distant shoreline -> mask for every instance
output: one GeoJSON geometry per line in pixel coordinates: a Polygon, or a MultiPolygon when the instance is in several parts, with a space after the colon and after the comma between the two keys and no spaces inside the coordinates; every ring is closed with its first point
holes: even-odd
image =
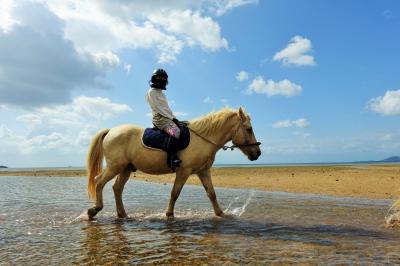
{"type": "MultiPolygon", "coordinates": [[[[307,163],[275,163],[245,164],[247,163],[239,164],[214,164],[213,168],[245,168],[280,167],[289,167],[304,166],[308,167],[329,166],[336,166],[369,165],[400,165],[400,162],[395,162],[373,161],[361,161],[359,162],[329,162],[307,163]]],[[[3,171],[17,172],[22,171],[57,171],[61,170],[70,171],[85,171],[86,167],[84,166],[68,166],[64,167],[60,166],[58,167],[15,167],[17,168],[10,167],[0,168],[0,173],[3,171]]]]}
{"type": "MultiPolygon", "coordinates": [[[[310,193],[337,196],[359,197],[389,199],[397,199],[400,195],[399,191],[400,187],[400,163],[389,163],[381,164],[322,165],[271,166],[233,167],[225,166],[212,168],[212,181],[216,187],[251,189],[300,193],[310,193]]],[[[49,176],[82,177],[86,175],[86,170],[83,168],[70,168],[34,169],[1,169],[0,176],[49,176]]],[[[150,182],[167,183],[173,183],[175,178],[175,174],[155,175],[149,175],[139,171],[131,174],[131,178],[150,182]]],[[[187,184],[201,185],[197,176],[191,176],[188,180],[187,184]]]]}

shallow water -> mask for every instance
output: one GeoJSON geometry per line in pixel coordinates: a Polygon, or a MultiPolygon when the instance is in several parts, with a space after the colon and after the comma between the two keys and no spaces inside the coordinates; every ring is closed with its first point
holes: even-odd
{"type": "Polygon", "coordinates": [[[125,206],[130,218],[122,220],[115,218],[115,207],[111,185],[107,186],[104,193],[105,208],[100,212],[96,221],[91,222],[83,220],[80,215],[91,205],[86,196],[86,179],[62,177],[10,177],[0,176],[0,265],[46,265],[75,264],[84,265],[107,264],[111,265],[126,264],[229,264],[287,264],[294,263],[331,265],[344,264],[400,264],[400,230],[385,228],[384,217],[391,204],[390,200],[375,200],[329,197],[303,194],[279,193],[231,189],[217,189],[217,196],[222,207],[231,217],[222,219],[213,217],[211,205],[202,187],[188,186],[184,187],[175,209],[176,219],[168,222],[164,217],[164,212],[172,185],[155,184],[130,180],[124,191],[125,206]]]}

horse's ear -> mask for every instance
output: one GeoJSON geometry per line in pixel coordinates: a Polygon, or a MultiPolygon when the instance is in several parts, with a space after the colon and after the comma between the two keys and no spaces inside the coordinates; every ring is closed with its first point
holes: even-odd
{"type": "Polygon", "coordinates": [[[245,115],[243,110],[242,107],[239,107],[238,113],[239,117],[241,120],[245,120],[245,115]]]}

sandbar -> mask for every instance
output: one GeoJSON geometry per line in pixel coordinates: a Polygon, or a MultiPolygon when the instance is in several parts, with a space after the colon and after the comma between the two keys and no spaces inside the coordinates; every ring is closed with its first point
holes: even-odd
{"type": "MultiPolygon", "coordinates": [[[[212,181],[215,187],[251,189],[300,193],[308,193],[338,196],[360,197],[382,199],[397,199],[400,195],[400,164],[372,164],[370,165],[358,164],[356,165],[332,165],[312,166],[308,165],[300,166],[273,166],[251,167],[215,167],[211,169],[212,177],[212,181]]],[[[61,170],[7,171],[0,171],[0,176],[86,176],[86,170],[71,170],[65,169],[61,170]]],[[[173,183],[176,174],[154,175],[149,175],[138,171],[131,174],[131,178],[151,182],[164,183],[173,183]]],[[[201,185],[197,176],[194,175],[189,177],[187,184],[201,185]]]]}

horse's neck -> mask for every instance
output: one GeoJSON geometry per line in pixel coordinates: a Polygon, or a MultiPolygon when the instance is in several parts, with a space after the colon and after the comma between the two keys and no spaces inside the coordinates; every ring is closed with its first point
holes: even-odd
{"type": "Polygon", "coordinates": [[[236,119],[229,119],[231,120],[227,120],[225,124],[224,122],[220,129],[213,134],[209,136],[208,136],[212,141],[220,146],[222,146],[229,141],[231,141],[232,137],[232,133],[235,129],[236,124],[236,119]]]}

